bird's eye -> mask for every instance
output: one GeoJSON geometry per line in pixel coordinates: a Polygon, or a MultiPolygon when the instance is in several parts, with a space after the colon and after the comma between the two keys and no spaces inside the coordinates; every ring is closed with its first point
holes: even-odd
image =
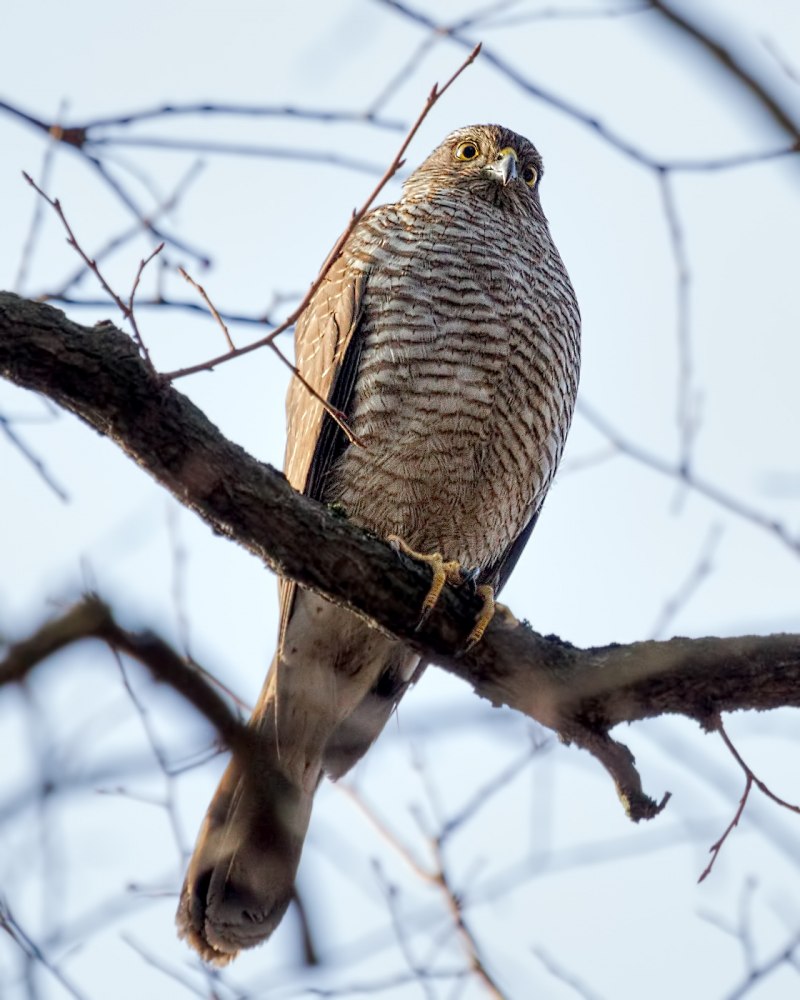
{"type": "Polygon", "coordinates": [[[456,159],[467,161],[475,159],[479,154],[479,147],[473,142],[467,141],[459,144],[455,152],[456,159]]]}
{"type": "Polygon", "coordinates": [[[538,172],[533,166],[528,166],[523,169],[521,176],[523,180],[529,187],[533,187],[535,185],[538,178],[538,172]]]}

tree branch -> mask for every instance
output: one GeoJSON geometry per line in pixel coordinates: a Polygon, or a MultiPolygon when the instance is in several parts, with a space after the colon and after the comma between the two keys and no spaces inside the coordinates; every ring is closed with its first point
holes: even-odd
{"type": "MultiPolygon", "coordinates": [[[[631,753],[607,734],[616,725],[669,713],[683,714],[712,729],[720,711],[800,706],[800,636],[675,639],[581,649],[552,636],[541,636],[506,613],[498,613],[481,642],[466,654],[462,649],[481,601],[465,589],[448,588],[422,629],[416,630],[420,608],[430,582],[429,570],[321,505],[293,491],[281,473],[261,463],[225,438],[191,401],[147,367],[131,339],[108,323],[86,328],[71,321],[54,307],[0,292],[0,375],[21,386],[44,394],[106,436],[215,531],[237,541],[275,571],[344,605],[464,680],[494,705],[509,705],[593,753],[609,771],[632,819],[652,817],[662,807],[643,793],[631,753]]],[[[0,667],[0,681],[18,679],[8,661],[0,667]]]]}

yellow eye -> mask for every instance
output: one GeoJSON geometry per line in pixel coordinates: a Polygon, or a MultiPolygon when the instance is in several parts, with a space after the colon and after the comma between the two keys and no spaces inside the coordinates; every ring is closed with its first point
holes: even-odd
{"type": "Polygon", "coordinates": [[[535,185],[538,178],[538,172],[533,166],[526,166],[522,172],[522,178],[529,187],[533,187],[535,185]]]}
{"type": "Polygon", "coordinates": [[[456,159],[467,161],[475,159],[479,154],[479,149],[475,142],[470,141],[466,141],[459,144],[455,152],[456,159]]]}

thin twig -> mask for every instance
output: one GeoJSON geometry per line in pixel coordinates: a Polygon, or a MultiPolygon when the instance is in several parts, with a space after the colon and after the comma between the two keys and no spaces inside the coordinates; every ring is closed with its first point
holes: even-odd
{"type": "Polygon", "coordinates": [[[0,428],[11,443],[29,463],[47,486],[64,502],[69,502],[69,496],[65,489],[55,480],[43,462],[17,434],[11,425],[11,420],[4,415],[0,414],[0,428]]]}
{"type": "MultiPolygon", "coordinates": [[[[148,218],[138,220],[104,243],[91,257],[98,263],[120,248],[147,229],[150,222],[170,213],[175,209],[188,190],[190,185],[199,174],[203,167],[202,161],[197,160],[192,163],[169,196],[158,204],[148,218]]],[[[103,305],[98,300],[77,300],[67,297],[71,288],[79,284],[89,271],[81,264],[57,289],[31,296],[39,301],[58,301],[68,304],[81,304],[89,306],[103,305]]],[[[159,297],[156,301],[138,301],[138,307],[158,305],[189,308],[191,304],[162,302],[159,297]]],[[[37,198],[37,204],[41,206],[41,201],[37,198]]],[[[254,322],[261,321],[254,318],[254,322]]]]}
{"type": "Polygon", "coordinates": [[[48,970],[74,1000],[85,1000],[85,995],[77,989],[59,968],[51,962],[41,949],[23,929],[11,912],[6,902],[0,896],[0,930],[4,930],[27,956],[34,959],[48,970]]]}
{"type": "Polygon", "coordinates": [[[131,326],[134,339],[150,369],[154,369],[149,353],[139,331],[134,312],[134,296],[144,270],[147,265],[164,247],[163,241],[146,259],[140,261],[129,300],[127,305],[112,288],[103,275],[96,261],[87,254],[79,243],[67,219],[59,200],[50,198],[24,170],[23,176],[27,182],[55,211],[67,234],[67,242],[78,254],[87,266],[97,277],[102,287],[117,306],[131,326]]]}
{"type": "Polygon", "coordinates": [[[361,812],[379,834],[406,863],[417,876],[427,882],[435,882],[435,873],[427,869],[414,855],[408,846],[402,842],[383,820],[378,816],[373,807],[369,806],[350,784],[337,784],[337,789],[345,793],[350,800],[361,812]]]}
{"type": "Polygon", "coordinates": [[[325,279],[330,269],[339,256],[355,228],[366,214],[379,194],[404,163],[404,155],[416,133],[432,108],[463,72],[477,58],[482,46],[478,44],[443,86],[434,85],[417,119],[409,130],[396,155],[371,193],[361,207],[353,215],[348,225],[335,244],[315,281],[311,285],[303,299],[289,317],[266,337],[208,361],[165,374],[165,379],[172,380],[202,371],[206,371],[234,358],[239,357],[272,343],[276,337],[296,323],[325,279]]]}
{"type": "MultiPolygon", "coordinates": [[[[673,163],[662,161],[650,155],[622,134],[603,122],[600,118],[530,79],[501,55],[499,50],[483,45],[482,52],[485,61],[524,92],[548,105],[592,131],[602,140],[630,159],[654,170],[692,170],[721,169],[800,152],[800,138],[795,127],[787,129],[791,135],[790,144],[777,151],[726,158],[715,161],[684,161],[673,163]]],[[[447,38],[464,48],[471,48],[476,42],[464,34],[458,25],[441,24],[422,10],[410,6],[402,0],[374,0],[379,4],[422,26],[439,37],[447,38]]],[[[775,107],[768,92],[759,87],[757,94],[771,111],[775,107]]],[[[658,7],[664,9],[664,4],[659,2],[658,7]]]]}
{"type": "Polygon", "coordinates": [[[763,781],[759,779],[743,759],[730,739],[720,719],[715,727],[729,750],[746,775],[748,775],[761,792],[778,805],[790,811],[800,814],[800,805],[792,804],[776,795],[763,781]]]}
{"type": "Polygon", "coordinates": [[[709,863],[698,878],[698,883],[702,882],[710,873],[725,842],[739,822],[743,813],[753,785],[757,786],[761,792],[778,805],[791,811],[800,814],[800,806],[790,803],[773,793],[765,783],[758,778],[743,759],[730,739],[720,718],[717,718],[712,728],[718,731],[726,746],[745,774],[745,787],[733,818],[721,836],[709,849],[711,856],[709,863]]]}
{"type": "Polygon", "coordinates": [[[653,639],[663,636],[677,615],[686,605],[712,571],[712,558],[722,535],[722,527],[718,524],[714,524],[710,530],[696,562],[678,589],[665,603],[654,626],[649,633],[653,639]]]}
{"type": "Polygon", "coordinates": [[[504,994],[488,970],[480,952],[478,943],[464,916],[462,899],[453,888],[448,876],[444,862],[441,838],[434,838],[432,846],[438,869],[435,881],[440,887],[449,909],[457,932],[468,956],[472,972],[482,982],[488,994],[498,1000],[504,1000],[504,994]]]}
{"type": "Polygon", "coordinates": [[[780,949],[774,956],[757,967],[752,969],[744,982],[727,996],[725,1000],[739,1000],[747,994],[751,989],[782,965],[786,963],[792,962],[796,965],[794,958],[795,953],[800,946],[800,932],[796,932],[785,946],[780,949]]]}
{"type": "MultiPolygon", "coordinates": [[[[205,116],[256,117],[317,121],[323,123],[341,123],[364,124],[388,130],[401,131],[404,125],[400,121],[381,117],[371,112],[354,112],[284,106],[204,103],[166,104],[107,118],[99,118],[84,123],[82,127],[87,133],[96,128],[106,128],[114,126],[125,126],[143,121],[168,117],[205,116]]],[[[11,110],[9,106],[0,103],[0,109],[11,110]]]]}
{"type": "Polygon", "coordinates": [[[662,15],[662,17],[694,39],[755,97],[778,125],[797,143],[800,139],[800,124],[789,109],[754,76],[747,67],[719,42],[686,17],[674,6],[666,0],[650,0],[650,6],[662,15]]]}
{"type": "Polygon", "coordinates": [[[692,384],[692,361],[689,299],[691,276],[683,231],[669,172],[660,171],[657,176],[676,274],[677,331],[677,400],[676,415],[679,439],[679,462],[681,469],[689,471],[691,464],[692,445],[698,429],[696,398],[692,384]]]}
{"type": "Polygon", "coordinates": [[[583,397],[577,404],[578,412],[616,447],[619,452],[673,480],[682,481],[693,490],[723,508],[773,535],[795,553],[800,553],[800,537],[793,535],[784,524],[745,503],[711,483],[699,477],[695,473],[650,452],[626,438],[618,431],[583,397]]]}
{"type": "Polygon", "coordinates": [[[87,144],[87,149],[96,150],[108,147],[117,150],[121,148],[187,152],[199,154],[250,157],[288,161],[292,163],[303,162],[332,166],[370,175],[380,174],[380,166],[361,159],[340,154],[311,150],[301,150],[297,148],[245,143],[226,143],[197,139],[164,138],[156,136],[120,137],[96,139],[87,144]]]}
{"type": "Polygon", "coordinates": [[[184,834],[178,816],[174,791],[174,775],[164,752],[158,740],[146,708],[132,684],[119,650],[112,647],[111,651],[117,665],[123,684],[130,700],[140,720],[145,736],[164,778],[165,784],[165,793],[163,799],[159,804],[166,810],[179,860],[184,857],[186,849],[184,834]]]}
{"type": "MultiPolygon", "coordinates": [[[[34,209],[28,233],[24,242],[14,284],[14,288],[19,294],[23,294],[25,282],[32,258],[38,235],[44,215],[43,205],[39,198],[34,198],[34,209]]],[[[42,186],[47,187],[49,180],[50,174],[58,146],[58,142],[53,137],[46,145],[40,173],[42,186]]],[[[63,100],[57,112],[59,117],[64,113],[65,105],[63,100]]]]}
{"type": "Polygon", "coordinates": [[[536,947],[531,949],[532,953],[541,963],[550,975],[566,986],[584,1000],[600,1000],[599,994],[590,989],[578,979],[572,970],[553,959],[544,948],[536,947]]]}
{"type": "Polygon", "coordinates": [[[184,268],[179,266],[177,271],[201,296],[216,322],[220,327],[231,351],[235,351],[236,347],[232,339],[228,328],[226,324],[205,290],[206,289],[193,279],[184,268]]]}
{"type": "Polygon", "coordinates": [[[128,303],[128,318],[133,332],[134,338],[145,360],[152,369],[153,367],[149,352],[140,333],[135,316],[134,305],[135,294],[138,288],[143,273],[148,264],[164,249],[165,244],[162,242],[145,258],[141,259],[137,271],[131,290],[128,303]]]}

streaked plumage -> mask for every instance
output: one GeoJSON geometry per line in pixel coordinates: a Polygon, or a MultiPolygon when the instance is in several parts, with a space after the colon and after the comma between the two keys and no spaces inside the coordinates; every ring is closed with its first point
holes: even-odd
{"type": "MultiPolygon", "coordinates": [[[[475,126],[453,132],[406,182],[400,202],[375,209],[359,224],[295,331],[297,362],[306,379],[343,412],[363,447],[351,445],[297,379],[288,390],[286,475],[294,487],[322,501],[341,503],[352,519],[384,537],[394,533],[419,552],[437,551],[477,572],[479,581],[501,588],[527,540],[559,462],[574,407],[579,371],[579,313],[572,286],[552,240],[539,201],[540,156],[527,140],[499,126],[475,126]]],[[[206,959],[222,963],[271,934],[289,903],[316,786],[323,772],[339,777],[367,751],[420,667],[418,657],[337,606],[282,580],[280,645],[251,722],[266,738],[263,759],[243,769],[232,760],[208,812],[183,889],[178,914],[180,931],[206,959]]]]}

